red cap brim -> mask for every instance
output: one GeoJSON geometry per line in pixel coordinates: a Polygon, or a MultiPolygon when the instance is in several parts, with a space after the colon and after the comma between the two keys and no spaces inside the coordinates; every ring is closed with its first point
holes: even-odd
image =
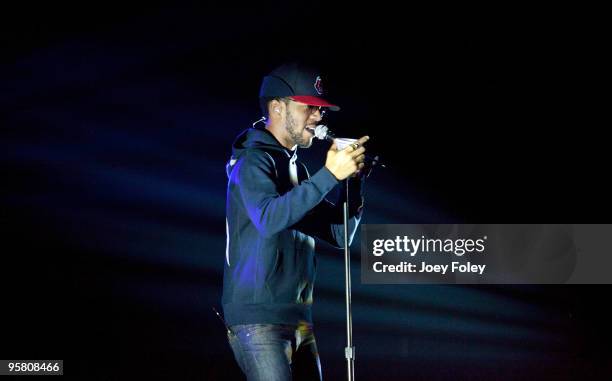
{"type": "Polygon", "coordinates": [[[314,106],[319,106],[328,108],[332,111],[339,111],[340,107],[332,104],[321,98],[313,96],[291,96],[290,98],[298,102],[314,106]]]}

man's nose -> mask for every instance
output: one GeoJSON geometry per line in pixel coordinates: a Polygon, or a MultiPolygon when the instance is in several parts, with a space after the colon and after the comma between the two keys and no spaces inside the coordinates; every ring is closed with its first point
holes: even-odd
{"type": "Polygon", "coordinates": [[[314,120],[314,121],[318,122],[322,120],[322,116],[321,111],[317,109],[314,113],[311,114],[311,116],[314,120]]]}

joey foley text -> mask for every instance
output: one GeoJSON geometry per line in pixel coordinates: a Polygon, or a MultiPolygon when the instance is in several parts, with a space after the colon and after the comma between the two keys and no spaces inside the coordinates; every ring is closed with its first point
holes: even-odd
{"type": "MultiPolygon", "coordinates": [[[[436,256],[450,254],[460,257],[466,254],[484,255],[486,236],[480,239],[427,239],[423,236],[417,239],[413,239],[406,236],[396,236],[395,239],[376,239],[372,241],[372,254],[377,257],[393,255],[409,255],[410,259],[417,259],[412,257],[422,254],[429,254],[430,256],[436,256]]],[[[482,264],[473,264],[470,262],[463,263],[454,261],[449,264],[439,264],[431,265],[424,260],[419,263],[415,263],[403,261],[397,264],[385,264],[381,261],[376,261],[372,264],[374,272],[381,273],[438,273],[443,275],[449,272],[470,273],[477,273],[481,275],[485,272],[486,265],[482,264]]]]}

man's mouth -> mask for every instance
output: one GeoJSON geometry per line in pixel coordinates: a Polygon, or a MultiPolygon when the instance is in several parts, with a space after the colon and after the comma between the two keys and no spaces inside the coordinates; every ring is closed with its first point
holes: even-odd
{"type": "Polygon", "coordinates": [[[311,134],[314,135],[315,133],[315,129],[314,127],[306,126],[305,129],[307,131],[311,134]]]}

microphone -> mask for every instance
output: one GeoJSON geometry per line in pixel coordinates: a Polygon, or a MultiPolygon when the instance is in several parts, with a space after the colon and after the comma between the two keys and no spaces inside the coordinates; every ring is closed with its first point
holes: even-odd
{"type": "Polygon", "coordinates": [[[315,137],[321,140],[325,140],[332,141],[332,143],[335,138],[335,135],[329,130],[327,126],[323,125],[317,125],[315,129],[314,128],[314,133],[315,137]]]}
{"type": "MultiPolygon", "coordinates": [[[[347,146],[351,143],[356,141],[356,139],[337,138],[333,132],[325,125],[317,125],[314,130],[314,134],[317,139],[333,142],[335,140],[340,149],[347,146]]],[[[372,166],[379,166],[386,169],[386,165],[381,162],[378,155],[373,158],[367,155],[365,157],[370,160],[372,166]]]]}

